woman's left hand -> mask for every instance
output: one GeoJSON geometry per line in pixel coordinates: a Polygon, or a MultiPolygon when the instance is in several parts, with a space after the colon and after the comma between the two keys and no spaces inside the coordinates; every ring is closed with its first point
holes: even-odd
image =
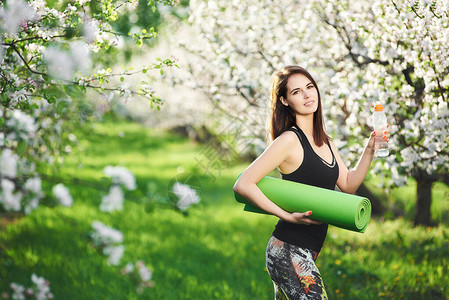
{"type": "Polygon", "coordinates": [[[384,130],[376,130],[371,133],[370,138],[368,142],[367,147],[373,151],[374,151],[375,147],[376,137],[382,137],[387,143],[389,140],[390,135],[389,124],[387,124],[387,128],[384,130]]]}

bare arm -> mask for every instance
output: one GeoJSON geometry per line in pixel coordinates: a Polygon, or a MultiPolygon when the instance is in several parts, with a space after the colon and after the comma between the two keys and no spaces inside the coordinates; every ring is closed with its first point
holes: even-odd
{"type": "Polygon", "coordinates": [[[385,135],[387,141],[389,134],[387,129],[387,133],[383,133],[374,131],[371,134],[369,139],[359,160],[354,168],[350,170],[346,167],[338,153],[337,149],[334,144],[330,142],[333,152],[336,157],[339,168],[339,176],[337,181],[337,185],[341,191],[345,192],[353,195],[362,183],[370,167],[370,165],[374,156],[374,139],[376,134],[381,135],[385,135]]]}
{"type": "Polygon", "coordinates": [[[296,134],[290,131],[286,131],[273,141],[265,150],[240,176],[233,187],[233,191],[241,195],[247,199],[253,204],[257,206],[271,214],[275,215],[291,223],[314,224],[320,224],[320,223],[307,218],[312,212],[298,213],[289,213],[282,209],[266,197],[256,184],[265,176],[282,163],[287,158],[289,151],[295,143],[298,143],[296,134]]]}

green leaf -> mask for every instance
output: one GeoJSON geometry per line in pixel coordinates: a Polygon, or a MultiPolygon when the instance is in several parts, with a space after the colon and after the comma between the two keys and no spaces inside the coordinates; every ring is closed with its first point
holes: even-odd
{"type": "Polygon", "coordinates": [[[46,99],[48,103],[52,104],[56,103],[57,99],[55,96],[49,96],[51,97],[47,97],[46,99]]]}
{"type": "Polygon", "coordinates": [[[82,96],[83,94],[82,89],[81,91],[80,86],[72,84],[69,84],[64,86],[64,92],[68,95],[74,98],[77,98],[82,96]]]}
{"type": "Polygon", "coordinates": [[[69,40],[73,38],[76,34],[76,32],[75,28],[74,28],[70,26],[69,26],[65,28],[65,39],[69,40]]]}
{"type": "Polygon", "coordinates": [[[23,140],[22,140],[18,143],[17,147],[17,151],[16,149],[18,155],[22,155],[25,151],[27,147],[27,142],[23,140]]]}
{"type": "Polygon", "coordinates": [[[122,82],[126,81],[125,80],[125,79],[122,75],[120,78],[121,83],[122,82]]]}

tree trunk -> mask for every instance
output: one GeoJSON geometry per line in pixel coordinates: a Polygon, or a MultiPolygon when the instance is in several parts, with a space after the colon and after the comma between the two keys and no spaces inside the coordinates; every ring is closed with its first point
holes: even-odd
{"type": "Polygon", "coordinates": [[[430,212],[432,196],[431,198],[431,191],[433,182],[425,179],[419,178],[416,179],[417,183],[417,198],[415,214],[414,221],[415,226],[421,225],[426,226],[432,226],[431,217],[431,210],[430,212]]]}
{"type": "Polygon", "coordinates": [[[385,210],[385,208],[379,199],[367,188],[365,184],[362,183],[355,193],[356,195],[368,198],[370,200],[372,208],[372,215],[375,215],[380,216],[384,214],[385,210]]]}

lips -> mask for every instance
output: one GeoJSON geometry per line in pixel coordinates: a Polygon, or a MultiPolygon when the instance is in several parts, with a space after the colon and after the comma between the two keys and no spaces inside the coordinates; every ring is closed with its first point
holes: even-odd
{"type": "Polygon", "coordinates": [[[312,105],[315,101],[313,100],[311,100],[309,101],[305,103],[304,102],[304,106],[308,106],[312,105]]]}

